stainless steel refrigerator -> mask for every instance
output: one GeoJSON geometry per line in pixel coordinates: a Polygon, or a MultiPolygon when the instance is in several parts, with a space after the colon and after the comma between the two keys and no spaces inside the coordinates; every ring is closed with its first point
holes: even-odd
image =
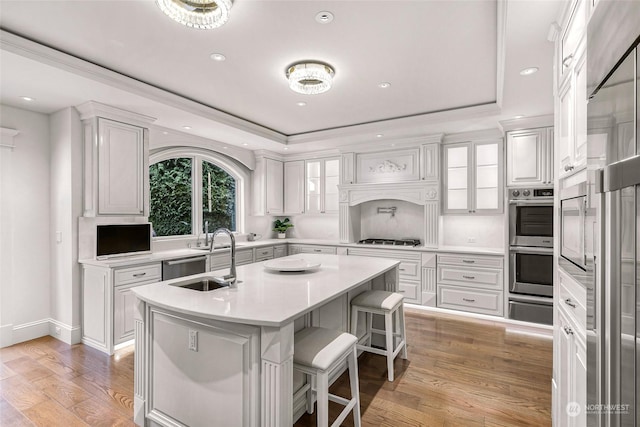
{"type": "Polygon", "coordinates": [[[587,109],[588,173],[588,205],[592,208],[591,215],[587,215],[586,226],[591,227],[587,252],[593,266],[594,278],[587,290],[587,418],[589,426],[616,427],[640,427],[640,137],[640,57],[638,45],[640,38],[640,1],[600,2],[589,24],[587,43],[587,71],[589,100],[587,109]]]}

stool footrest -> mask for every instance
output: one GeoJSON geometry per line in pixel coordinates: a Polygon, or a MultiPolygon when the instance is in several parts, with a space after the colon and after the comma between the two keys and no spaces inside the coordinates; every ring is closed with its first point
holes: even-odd
{"type": "Polygon", "coordinates": [[[337,403],[345,405],[345,407],[341,413],[340,413],[336,419],[331,425],[331,427],[337,427],[341,425],[348,415],[354,408],[357,402],[355,398],[353,398],[350,400],[344,399],[334,395],[329,394],[329,400],[333,401],[337,403]],[[345,401],[345,403],[331,399],[333,398],[338,398],[345,401]]]}

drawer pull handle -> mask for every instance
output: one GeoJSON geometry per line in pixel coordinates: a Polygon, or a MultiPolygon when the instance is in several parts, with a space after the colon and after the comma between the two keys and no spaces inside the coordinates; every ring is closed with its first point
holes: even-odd
{"type": "Polygon", "coordinates": [[[568,67],[571,63],[573,59],[574,55],[572,54],[570,54],[563,59],[562,63],[564,67],[568,67]]]}
{"type": "Polygon", "coordinates": [[[471,260],[463,259],[462,261],[465,263],[471,264],[475,263],[475,260],[471,260]]]}
{"type": "Polygon", "coordinates": [[[396,292],[400,293],[404,293],[407,291],[403,290],[399,290],[396,292]]]}
{"type": "Polygon", "coordinates": [[[466,279],[472,280],[475,279],[475,276],[471,276],[463,275],[462,277],[466,279]]]}
{"type": "Polygon", "coordinates": [[[564,302],[569,306],[573,308],[576,308],[577,307],[575,303],[569,298],[567,298],[564,302]]]}
{"type": "Polygon", "coordinates": [[[314,249],[314,252],[322,252],[322,250],[320,249],[314,249]]]}
{"type": "Polygon", "coordinates": [[[565,333],[568,335],[572,335],[574,333],[572,329],[570,327],[564,326],[563,328],[565,333]]]}
{"type": "Polygon", "coordinates": [[[139,273],[133,274],[133,277],[141,277],[147,274],[145,273],[147,272],[141,272],[143,273],[139,273]]]}
{"type": "Polygon", "coordinates": [[[403,268],[399,268],[399,271],[404,271],[407,269],[403,268]]]}
{"type": "Polygon", "coordinates": [[[468,302],[475,302],[475,299],[463,298],[462,297],[463,301],[468,302]]]}

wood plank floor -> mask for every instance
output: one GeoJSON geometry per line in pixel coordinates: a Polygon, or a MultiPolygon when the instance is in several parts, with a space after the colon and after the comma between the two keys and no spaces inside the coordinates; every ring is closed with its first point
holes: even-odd
{"type": "MultiPolygon", "coordinates": [[[[364,426],[455,426],[474,427],[551,426],[551,396],[552,340],[544,338],[507,332],[502,324],[487,321],[473,320],[452,315],[436,314],[407,310],[408,360],[395,360],[396,379],[392,384],[386,381],[386,366],[383,356],[364,354],[359,360],[362,419],[364,426]]],[[[84,345],[69,346],[51,337],[44,337],[0,350],[0,426],[133,426],[133,347],[128,347],[109,357],[84,345]]],[[[344,374],[332,387],[332,393],[349,396],[348,379],[344,374]]],[[[315,426],[315,415],[304,415],[295,426],[315,426]]],[[[332,417],[340,411],[339,405],[331,403],[332,417]]],[[[343,425],[352,426],[351,414],[343,425]]]]}

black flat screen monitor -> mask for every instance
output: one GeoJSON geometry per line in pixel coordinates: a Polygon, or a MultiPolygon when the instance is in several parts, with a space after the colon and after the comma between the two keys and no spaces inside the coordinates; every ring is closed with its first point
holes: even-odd
{"type": "Polygon", "coordinates": [[[149,252],[151,249],[151,223],[145,223],[143,224],[133,224],[97,225],[97,256],[105,256],[149,252]]]}

